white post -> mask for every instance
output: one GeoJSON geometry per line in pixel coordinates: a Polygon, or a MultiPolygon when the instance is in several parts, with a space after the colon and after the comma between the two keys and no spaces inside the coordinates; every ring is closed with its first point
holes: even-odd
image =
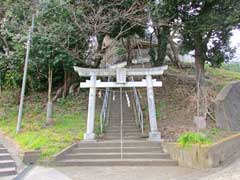
{"type": "Polygon", "coordinates": [[[147,91],[148,101],[149,117],[150,125],[149,140],[154,141],[159,140],[161,139],[161,135],[159,131],[158,132],[157,122],[156,113],[154,97],[153,86],[152,77],[151,75],[147,75],[146,77],[147,85],[147,91]]]}
{"type": "Polygon", "coordinates": [[[22,83],[21,96],[19,108],[17,124],[16,133],[19,133],[21,128],[22,117],[23,111],[23,107],[25,91],[27,76],[27,72],[29,56],[30,51],[31,37],[32,32],[33,34],[34,24],[34,14],[32,17],[32,24],[31,28],[29,28],[28,38],[27,45],[27,50],[25,60],[24,69],[24,73],[22,83]]]}
{"type": "Polygon", "coordinates": [[[96,76],[94,75],[92,75],[90,81],[89,99],[88,106],[88,113],[87,126],[87,130],[85,134],[84,135],[84,140],[94,140],[95,138],[94,129],[95,113],[95,109],[96,93],[96,76]]]}

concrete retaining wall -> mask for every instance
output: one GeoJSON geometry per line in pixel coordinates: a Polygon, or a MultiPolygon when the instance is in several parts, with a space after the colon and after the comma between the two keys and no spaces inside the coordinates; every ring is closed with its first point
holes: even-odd
{"type": "Polygon", "coordinates": [[[179,144],[175,143],[163,143],[164,151],[168,152],[170,155],[172,159],[177,160],[180,166],[188,167],[192,168],[203,169],[216,167],[220,165],[225,161],[235,154],[240,150],[240,134],[236,134],[236,135],[231,136],[221,140],[213,144],[209,145],[192,145],[191,147],[187,148],[182,148],[179,144]]]}

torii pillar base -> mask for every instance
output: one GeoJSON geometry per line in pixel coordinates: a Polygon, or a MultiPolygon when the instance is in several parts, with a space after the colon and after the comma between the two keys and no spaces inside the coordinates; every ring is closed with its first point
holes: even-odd
{"type": "Polygon", "coordinates": [[[148,140],[151,141],[162,141],[161,137],[161,133],[158,131],[154,132],[149,132],[149,136],[148,140]]]}
{"type": "Polygon", "coordinates": [[[84,141],[95,141],[95,134],[93,133],[84,133],[84,141]]]}

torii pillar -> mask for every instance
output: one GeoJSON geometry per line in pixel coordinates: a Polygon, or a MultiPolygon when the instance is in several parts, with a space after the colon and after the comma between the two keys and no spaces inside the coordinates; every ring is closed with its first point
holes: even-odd
{"type": "Polygon", "coordinates": [[[90,86],[89,95],[88,110],[87,125],[87,129],[85,134],[84,135],[84,140],[94,140],[95,138],[94,129],[95,113],[96,96],[96,76],[94,75],[92,75],[90,79],[90,86]]]}
{"type": "Polygon", "coordinates": [[[147,87],[147,93],[148,105],[148,109],[150,125],[149,140],[153,141],[162,139],[161,138],[161,135],[158,129],[157,124],[156,112],[155,103],[154,95],[153,84],[152,76],[151,75],[147,75],[146,77],[147,87]]]}

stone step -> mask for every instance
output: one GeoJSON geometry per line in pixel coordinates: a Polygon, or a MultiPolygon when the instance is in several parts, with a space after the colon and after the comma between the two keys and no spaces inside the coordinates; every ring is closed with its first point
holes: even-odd
{"type": "MultiPolygon", "coordinates": [[[[123,116],[123,121],[128,122],[134,122],[135,120],[135,118],[132,114],[131,116],[127,115],[128,116],[123,116]]],[[[111,123],[111,121],[120,122],[121,120],[121,116],[117,116],[115,117],[109,116],[109,118],[108,118],[111,123]]]]}
{"type": "MultiPolygon", "coordinates": [[[[136,125],[136,123],[134,122],[123,122],[122,124],[125,125],[129,126],[128,125],[130,126],[133,125],[137,126],[136,125]]],[[[120,126],[120,124],[121,126],[121,122],[109,122],[110,127],[111,125],[115,125],[120,126]]]]}
{"type": "Polygon", "coordinates": [[[3,147],[0,148],[0,153],[8,153],[7,149],[3,147]]]}
{"type": "Polygon", "coordinates": [[[99,159],[89,160],[90,159],[83,160],[67,159],[69,160],[65,160],[57,161],[55,164],[58,166],[176,166],[178,165],[177,161],[165,159],[121,159],[103,159],[97,160],[99,159]]]}
{"type": "MultiPolygon", "coordinates": [[[[141,133],[136,133],[138,134],[123,134],[122,137],[126,139],[130,139],[129,140],[132,138],[135,138],[133,139],[137,138],[141,138],[141,133]]],[[[121,137],[121,136],[120,132],[119,134],[112,133],[114,134],[109,133],[111,134],[104,134],[104,137],[108,137],[109,138],[111,137],[116,138],[114,137],[119,138],[121,137]]]]}
{"type": "MultiPolygon", "coordinates": [[[[123,121],[123,124],[136,124],[136,122],[132,120],[133,121],[123,121]]],[[[112,121],[110,119],[109,123],[114,124],[112,123],[117,124],[121,124],[121,121],[114,121],[116,120],[112,121]]]]}
{"type": "MultiPolygon", "coordinates": [[[[115,108],[117,109],[110,108],[109,117],[117,117],[117,118],[121,117],[120,108],[121,107],[115,108]],[[118,111],[120,112],[117,112],[118,111]]],[[[134,117],[134,112],[132,111],[132,107],[131,109],[125,110],[123,108],[123,114],[124,112],[123,117],[134,117]]]]}
{"type": "MultiPolygon", "coordinates": [[[[85,141],[78,143],[78,147],[109,147],[120,147],[121,145],[121,141],[107,141],[91,142],[83,142],[85,141]]],[[[137,141],[123,141],[123,146],[126,147],[161,147],[161,146],[160,142],[148,141],[143,140],[139,140],[137,141]]]]}
{"type": "MultiPolygon", "coordinates": [[[[123,117],[123,122],[135,122],[135,118],[133,117],[128,117],[130,116],[126,117],[123,117]]],[[[115,122],[121,122],[120,116],[115,118],[111,117],[108,118],[111,123],[112,121],[115,122]]]]}
{"type": "MultiPolygon", "coordinates": [[[[109,115],[112,116],[116,117],[120,117],[121,113],[120,112],[120,107],[121,106],[115,108],[115,109],[111,107],[110,106],[110,110],[109,115]]],[[[133,115],[135,114],[132,112],[132,108],[126,109],[123,108],[123,112],[124,112],[123,116],[126,117],[126,115],[130,115],[128,114],[133,115]]]]}
{"type": "MultiPolygon", "coordinates": [[[[123,125],[123,129],[127,129],[128,128],[132,129],[133,128],[137,128],[137,126],[135,125],[123,125]]],[[[111,125],[107,127],[110,129],[117,128],[119,128],[122,126],[118,125],[111,125]]]]}
{"type": "MultiPolygon", "coordinates": [[[[125,127],[126,126],[134,126],[132,127],[136,126],[135,127],[137,126],[136,123],[131,122],[129,123],[124,123],[121,125],[125,127]]],[[[110,122],[108,126],[108,127],[115,126],[119,126],[120,128],[121,124],[122,123],[112,123],[110,122]]]]}
{"type": "MultiPolygon", "coordinates": [[[[124,125],[136,125],[136,122],[134,121],[127,121],[122,123],[124,125]]],[[[109,121],[110,124],[122,125],[121,124],[120,120],[118,123],[118,121],[114,122],[113,121],[109,121]]]]}
{"type": "MultiPolygon", "coordinates": [[[[114,134],[114,132],[119,133],[120,132],[119,128],[113,128],[108,130],[107,128],[105,131],[105,133],[109,133],[113,132],[114,134]]],[[[126,133],[131,132],[129,133],[133,132],[136,132],[141,133],[141,131],[137,128],[133,128],[135,129],[128,129],[122,132],[126,133]]]]}
{"type": "MultiPolygon", "coordinates": [[[[122,128],[125,132],[126,131],[133,129],[139,129],[137,130],[141,129],[137,126],[135,125],[130,125],[126,126],[128,125],[123,125],[122,128]]],[[[108,130],[113,130],[111,129],[116,130],[120,130],[121,128],[121,126],[119,125],[110,125],[107,127],[104,128],[108,130]]]]}
{"type": "MultiPolygon", "coordinates": [[[[112,135],[110,136],[104,136],[105,139],[112,140],[121,140],[121,136],[119,135],[120,136],[116,135],[112,135]]],[[[140,139],[140,137],[136,135],[135,136],[133,135],[131,136],[123,136],[122,139],[125,140],[136,140],[140,139]]]]}
{"type": "MultiPolygon", "coordinates": [[[[123,132],[126,133],[131,132],[129,133],[133,132],[136,132],[141,133],[140,129],[136,128],[127,128],[126,130],[125,128],[123,132]]],[[[105,133],[109,133],[113,132],[114,134],[114,132],[119,133],[120,131],[120,129],[115,127],[113,128],[105,129],[105,133]]]]}
{"type": "MultiPolygon", "coordinates": [[[[124,131],[124,127],[136,128],[139,127],[135,124],[124,124],[122,125],[124,131]]],[[[116,128],[116,127],[120,128],[122,126],[120,124],[108,124],[110,125],[106,128],[112,128],[110,127],[116,128]]]]}
{"type": "MultiPolygon", "coordinates": [[[[78,153],[74,154],[69,154],[65,156],[65,159],[120,159],[121,157],[121,153],[90,153],[92,154],[86,153],[78,153]]],[[[123,153],[123,158],[128,159],[163,159],[169,159],[170,157],[170,155],[165,153],[123,153]]]]}
{"type": "MultiPolygon", "coordinates": [[[[139,129],[135,128],[133,129],[129,129],[127,130],[123,129],[123,133],[134,132],[138,133],[141,131],[139,129]]],[[[106,132],[104,133],[120,133],[120,129],[108,129],[104,131],[106,132]]]]}
{"type": "MultiPolygon", "coordinates": [[[[113,118],[118,119],[121,117],[120,111],[119,113],[115,113],[120,110],[120,107],[119,107],[115,110],[114,110],[111,108],[110,107],[109,118],[113,118]]],[[[132,111],[128,111],[124,110],[126,111],[123,110],[123,114],[124,112],[123,117],[124,117],[128,119],[135,119],[133,118],[134,116],[134,112],[133,114],[132,109],[129,109],[132,111]]]]}
{"type": "MultiPolygon", "coordinates": [[[[116,153],[120,153],[121,151],[120,145],[119,147],[86,147],[76,148],[72,150],[72,152],[73,154],[78,153],[111,153],[115,152],[116,153]]],[[[160,153],[162,152],[162,148],[160,147],[142,147],[138,146],[140,147],[123,147],[123,152],[126,153],[134,152],[134,153],[153,152],[160,153]]]]}
{"type": "MultiPolygon", "coordinates": [[[[139,140],[140,137],[138,136],[134,136],[128,137],[130,136],[126,136],[122,138],[124,139],[122,140],[139,140]]],[[[120,140],[121,138],[117,136],[109,136],[111,137],[106,137],[103,139],[110,140],[120,140]]]]}
{"type": "Polygon", "coordinates": [[[14,167],[10,167],[12,168],[1,168],[0,171],[0,177],[14,175],[18,174],[17,173],[17,169],[14,167]]]}
{"type": "Polygon", "coordinates": [[[106,125],[106,128],[110,128],[115,127],[113,128],[118,127],[119,129],[122,125],[122,127],[128,127],[132,128],[139,127],[135,124],[137,123],[124,123],[121,125],[121,123],[109,123],[107,127],[106,125]]]}
{"type": "Polygon", "coordinates": [[[12,158],[10,154],[8,153],[0,153],[0,160],[12,160],[12,158]]]}
{"type": "MultiPolygon", "coordinates": [[[[116,107],[114,110],[111,106],[110,109],[109,115],[111,115],[109,117],[113,116],[114,117],[120,117],[121,113],[120,112],[120,107],[116,107]]],[[[126,117],[128,115],[132,115],[133,117],[134,113],[132,110],[134,108],[130,108],[128,109],[123,109],[123,113],[124,111],[123,117],[126,117]]]]}
{"type": "MultiPolygon", "coordinates": [[[[122,135],[125,136],[141,136],[141,134],[138,130],[137,132],[123,132],[122,135]]],[[[118,133],[114,132],[107,132],[103,134],[105,135],[103,136],[108,136],[106,137],[111,136],[121,136],[121,132],[116,132],[118,133]]]]}
{"type": "Polygon", "coordinates": [[[8,168],[12,167],[16,167],[16,163],[12,160],[0,160],[0,168],[7,168],[10,167],[8,168]]]}

